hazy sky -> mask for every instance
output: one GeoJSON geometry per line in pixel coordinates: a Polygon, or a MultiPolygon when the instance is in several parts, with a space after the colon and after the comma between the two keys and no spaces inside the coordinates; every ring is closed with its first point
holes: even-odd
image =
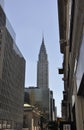
{"type": "Polygon", "coordinates": [[[6,14],[15,31],[16,35],[16,43],[23,55],[26,61],[26,70],[25,85],[26,87],[31,86],[36,86],[37,74],[37,63],[39,51],[41,45],[42,39],[42,34],[44,34],[45,44],[48,56],[49,66],[49,86],[52,91],[53,89],[53,93],[55,100],[57,108],[57,115],[60,116],[61,114],[61,102],[62,98],[63,84],[62,79],[63,75],[59,75],[58,72],[58,68],[62,68],[62,54],[60,53],[59,38],[58,19],[57,4],[57,0],[5,0],[5,8],[6,14]]]}

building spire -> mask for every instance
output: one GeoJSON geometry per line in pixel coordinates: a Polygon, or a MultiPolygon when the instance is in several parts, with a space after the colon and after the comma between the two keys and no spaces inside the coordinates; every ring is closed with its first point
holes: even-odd
{"type": "Polygon", "coordinates": [[[39,58],[40,60],[43,56],[41,55],[45,55],[46,60],[47,58],[46,48],[45,45],[44,40],[44,36],[42,36],[42,41],[39,54],[39,58]]]}
{"type": "Polygon", "coordinates": [[[42,32],[42,42],[44,45],[44,34],[42,32]]]}
{"type": "Polygon", "coordinates": [[[48,60],[47,56],[46,49],[44,42],[44,36],[42,36],[42,41],[39,53],[38,57],[37,68],[37,87],[40,88],[48,88],[48,60]]]}

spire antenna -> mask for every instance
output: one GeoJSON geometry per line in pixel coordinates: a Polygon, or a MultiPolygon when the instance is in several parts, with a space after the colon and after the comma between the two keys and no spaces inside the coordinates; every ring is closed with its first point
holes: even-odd
{"type": "Polygon", "coordinates": [[[42,43],[44,43],[44,33],[42,33],[42,43]]]}

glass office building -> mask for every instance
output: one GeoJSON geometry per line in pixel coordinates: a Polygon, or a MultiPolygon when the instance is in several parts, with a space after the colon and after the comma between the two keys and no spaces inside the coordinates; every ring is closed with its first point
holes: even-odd
{"type": "Polygon", "coordinates": [[[0,129],[16,129],[21,130],[23,126],[23,112],[24,94],[24,89],[25,71],[25,60],[20,51],[15,43],[15,34],[9,22],[8,21],[3,9],[2,8],[0,5],[0,129]]]}
{"type": "Polygon", "coordinates": [[[25,88],[25,93],[26,91],[29,95],[29,98],[30,104],[36,107],[38,107],[41,112],[44,116],[45,118],[49,120],[50,118],[50,90],[45,88],[40,89],[42,88],[38,89],[40,88],[30,87],[29,88],[25,88]]]}

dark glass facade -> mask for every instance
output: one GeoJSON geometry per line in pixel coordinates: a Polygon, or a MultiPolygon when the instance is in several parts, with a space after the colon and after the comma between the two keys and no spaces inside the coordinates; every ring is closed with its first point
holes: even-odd
{"type": "Polygon", "coordinates": [[[20,130],[22,129],[23,121],[23,113],[24,95],[24,89],[25,71],[25,60],[15,43],[14,37],[12,37],[11,33],[6,26],[6,16],[2,8],[0,6],[0,129],[16,129],[20,130]]]}

